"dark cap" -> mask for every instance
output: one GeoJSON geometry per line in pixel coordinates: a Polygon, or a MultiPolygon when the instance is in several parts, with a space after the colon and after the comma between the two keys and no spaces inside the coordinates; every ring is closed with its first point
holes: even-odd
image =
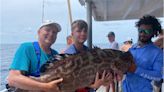
{"type": "Polygon", "coordinates": [[[113,32],[109,32],[107,36],[108,37],[112,35],[113,36],[115,36],[115,33],[113,32]]]}

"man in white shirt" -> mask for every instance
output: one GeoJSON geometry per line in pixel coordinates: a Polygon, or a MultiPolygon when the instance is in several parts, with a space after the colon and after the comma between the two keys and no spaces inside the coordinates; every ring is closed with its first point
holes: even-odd
{"type": "MultiPolygon", "coordinates": [[[[115,40],[115,33],[113,32],[109,32],[107,36],[110,43],[109,46],[110,49],[113,49],[118,50],[119,48],[118,44],[115,40]]],[[[115,85],[114,81],[110,86],[111,87],[110,92],[112,89],[112,92],[115,92],[115,90],[116,92],[115,87],[117,83],[115,85]]]]}
{"type": "Polygon", "coordinates": [[[118,50],[119,48],[118,44],[115,40],[115,33],[113,32],[109,32],[107,36],[110,43],[109,47],[110,49],[114,49],[118,50]]]}

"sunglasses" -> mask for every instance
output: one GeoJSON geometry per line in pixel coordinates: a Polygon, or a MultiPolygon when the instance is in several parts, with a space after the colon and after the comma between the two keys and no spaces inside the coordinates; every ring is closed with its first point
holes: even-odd
{"type": "Polygon", "coordinates": [[[138,32],[141,33],[143,32],[144,33],[148,35],[153,33],[153,30],[150,30],[138,29],[138,32]]]}

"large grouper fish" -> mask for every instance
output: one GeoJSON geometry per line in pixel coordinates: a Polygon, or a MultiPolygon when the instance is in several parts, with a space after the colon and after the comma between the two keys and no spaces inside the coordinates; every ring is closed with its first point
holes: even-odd
{"type": "MultiPolygon", "coordinates": [[[[49,82],[56,79],[61,78],[63,78],[63,81],[58,85],[61,90],[61,92],[75,92],[76,89],[86,87],[92,84],[93,83],[97,72],[98,72],[101,74],[102,74],[104,70],[110,72],[115,73],[119,73],[123,74],[127,72],[130,65],[134,62],[133,59],[133,58],[130,52],[124,52],[117,50],[107,49],[93,48],[92,50],[84,52],[77,54],[72,55],[62,54],[56,55],[47,61],[47,63],[42,66],[41,71],[41,76],[37,78],[32,78],[35,80],[42,82],[49,82]]],[[[19,89],[17,89],[16,92],[40,92],[38,91],[30,91],[19,89]]]]}

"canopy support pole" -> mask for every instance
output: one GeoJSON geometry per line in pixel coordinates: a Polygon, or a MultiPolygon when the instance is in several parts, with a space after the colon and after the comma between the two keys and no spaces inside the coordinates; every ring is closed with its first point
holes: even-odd
{"type": "Polygon", "coordinates": [[[86,6],[87,12],[87,16],[88,30],[88,35],[87,46],[90,48],[88,49],[92,49],[92,4],[91,0],[86,0],[86,6]]]}

